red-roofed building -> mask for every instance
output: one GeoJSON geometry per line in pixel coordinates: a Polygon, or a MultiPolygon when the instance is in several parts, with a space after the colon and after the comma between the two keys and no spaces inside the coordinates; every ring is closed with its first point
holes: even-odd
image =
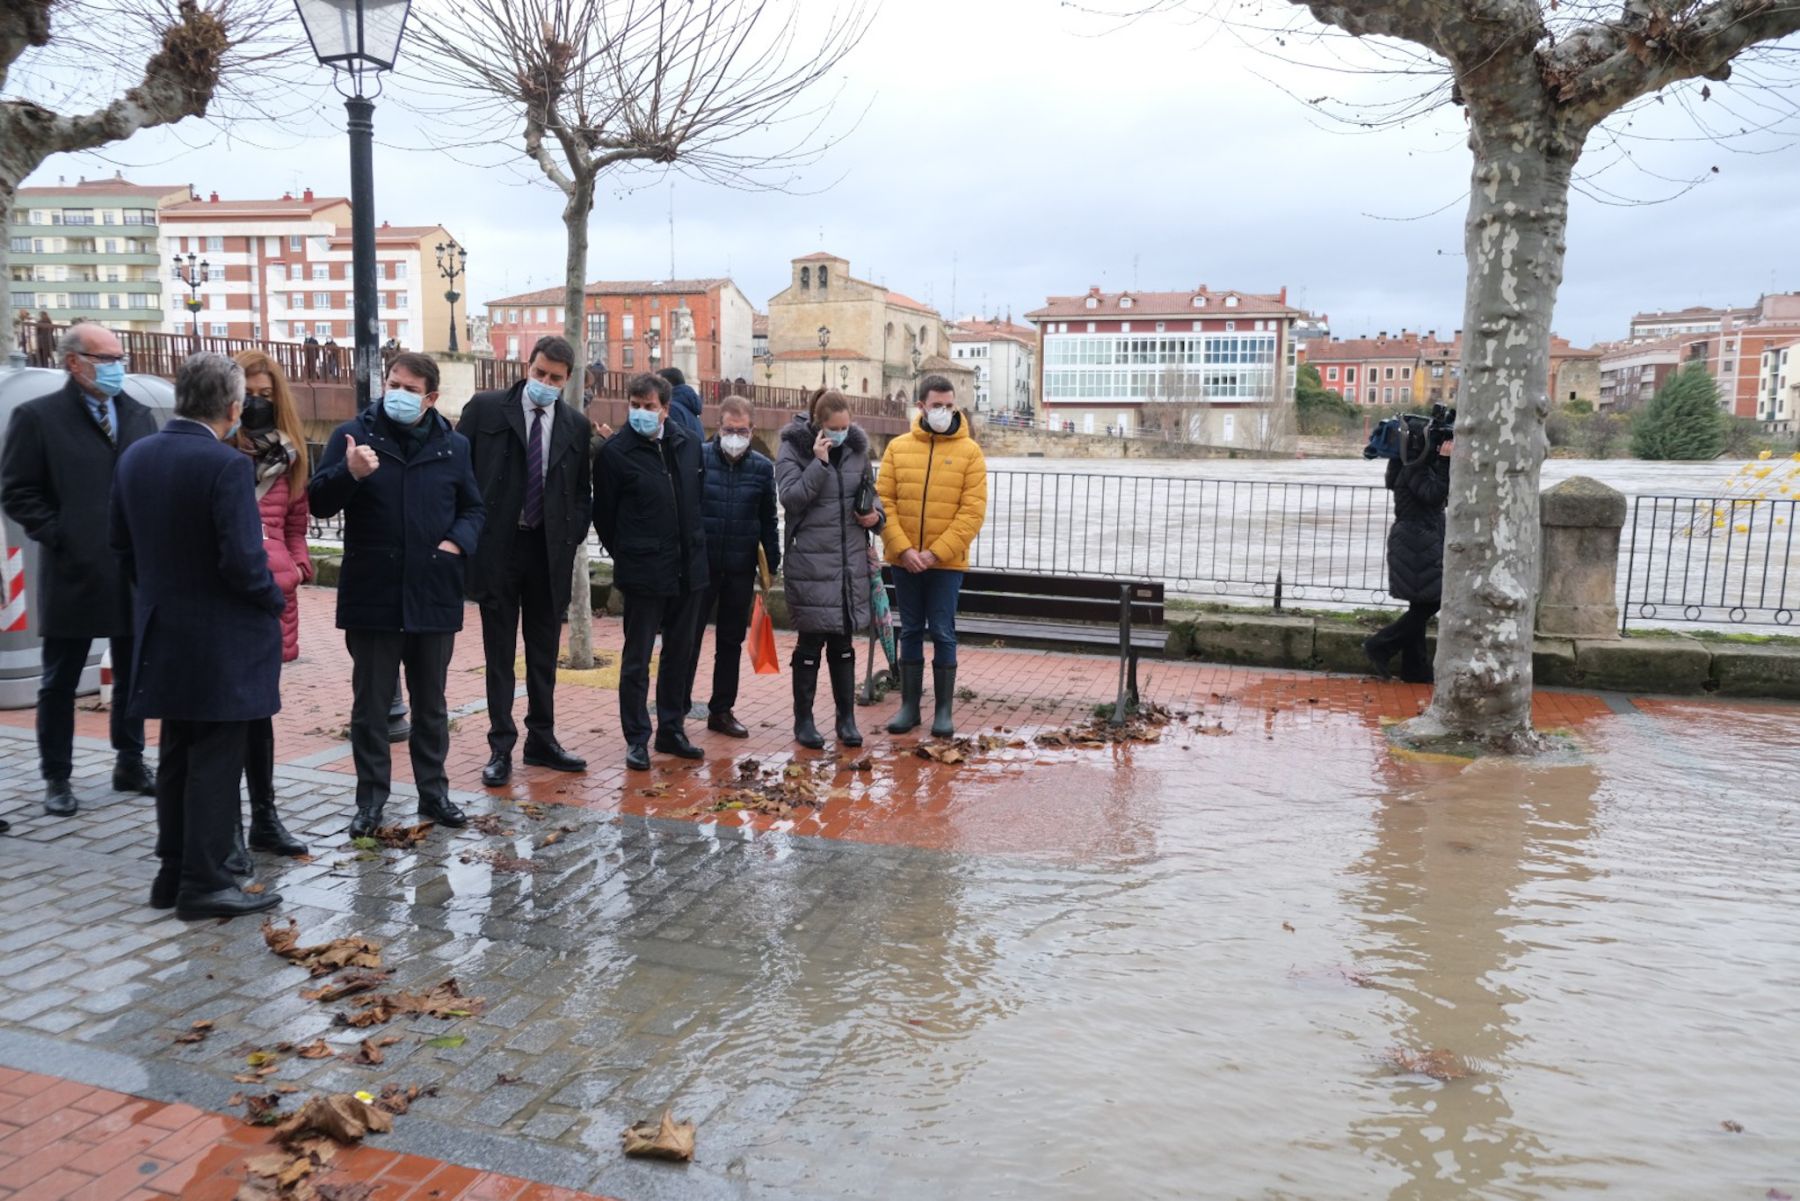
{"type": "Polygon", "coordinates": [[[1684,339],[1683,362],[1701,362],[1717,383],[1725,411],[1741,418],[1771,419],[1760,417],[1766,406],[1759,384],[1765,350],[1781,347],[1800,334],[1800,294],[1767,294],[1747,310],[1726,313],[1717,332],[1684,339]]]}
{"type": "Polygon", "coordinates": [[[1210,289],[1203,285],[1195,290],[1106,293],[1093,286],[1084,295],[1054,296],[1027,317],[1040,333],[1040,397],[1045,420],[1084,433],[1157,429],[1191,441],[1269,450],[1291,434],[1297,348],[1292,326],[1304,313],[1287,304],[1285,287],[1274,295],[1210,289]]]}
{"type": "Polygon", "coordinates": [[[791,259],[791,284],[768,302],[770,359],[764,359],[762,381],[794,388],[815,388],[825,384],[854,395],[910,396],[917,376],[935,372],[950,378],[961,404],[970,406],[974,398],[974,372],[967,363],[951,359],[949,333],[941,316],[927,305],[880,285],[852,277],[848,261],[825,251],[791,259]]]}
{"type": "MultiPolygon", "coordinates": [[[[751,379],[754,307],[730,278],[713,277],[701,279],[596,281],[584,285],[586,358],[617,371],[653,370],[674,364],[702,378],[751,379]],[[676,357],[677,312],[685,306],[690,316],[695,341],[694,358],[685,364],[676,357]]],[[[565,291],[560,285],[487,302],[490,347],[496,359],[523,359],[540,336],[564,333],[565,291]]]]}
{"type": "Polygon", "coordinates": [[[1037,331],[1031,327],[1012,323],[1009,317],[970,317],[949,327],[952,360],[967,364],[973,371],[974,407],[977,412],[995,412],[1027,417],[1035,415],[1037,331]]]}
{"type": "MultiPolygon", "coordinates": [[[[309,189],[277,198],[225,199],[218,194],[165,207],[161,212],[161,239],[165,297],[163,330],[187,333],[195,322],[185,306],[190,294],[170,260],[192,254],[208,265],[198,296],[205,307],[198,313],[200,331],[211,336],[301,341],[309,337],[347,347],[354,345],[350,201],[342,197],[317,196],[309,189]]],[[[432,352],[448,350],[452,312],[436,268],[436,245],[452,239],[441,225],[392,225],[384,222],[376,231],[379,340],[396,339],[403,348],[432,352]]]]}
{"type": "Polygon", "coordinates": [[[1325,389],[1338,392],[1348,402],[1366,406],[1413,407],[1426,402],[1430,391],[1427,357],[1442,370],[1447,363],[1453,369],[1455,360],[1443,354],[1450,344],[1439,343],[1433,330],[1422,334],[1404,329],[1391,338],[1385,330],[1372,337],[1336,338],[1305,343],[1306,363],[1317,368],[1325,389]]]}

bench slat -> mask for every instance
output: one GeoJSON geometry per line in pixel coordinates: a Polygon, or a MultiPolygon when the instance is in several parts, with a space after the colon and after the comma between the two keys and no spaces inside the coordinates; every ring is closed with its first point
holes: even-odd
{"type": "MultiPolygon", "coordinates": [[[[1119,639],[1116,627],[1109,629],[1102,626],[1041,621],[1010,621],[976,617],[958,622],[958,631],[994,637],[1063,642],[1117,648],[1119,639]]],[[[1138,651],[1151,650],[1160,651],[1165,645],[1164,631],[1140,629],[1134,626],[1132,633],[1132,647],[1138,651]]]]}
{"type": "MultiPolygon", "coordinates": [[[[959,597],[959,612],[1006,616],[1087,622],[1111,626],[1116,632],[1120,611],[1119,602],[1047,597],[976,593],[959,597]]],[[[1164,618],[1161,606],[1134,604],[1132,608],[1132,624],[1161,625],[1164,618]]]]}
{"type": "Polygon", "coordinates": [[[1130,584],[1133,602],[1162,602],[1166,586],[1161,582],[1015,573],[972,571],[965,574],[962,586],[963,593],[1007,593],[1102,600],[1119,601],[1121,586],[1130,584]]]}

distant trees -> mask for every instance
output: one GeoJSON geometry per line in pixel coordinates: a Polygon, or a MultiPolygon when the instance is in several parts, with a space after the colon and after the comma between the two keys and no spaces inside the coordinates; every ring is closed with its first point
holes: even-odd
{"type": "Polygon", "coordinates": [[[1719,456],[1726,448],[1729,417],[1720,409],[1720,395],[1717,384],[1701,364],[1690,364],[1668,378],[1633,423],[1631,441],[1632,453],[1638,458],[1652,460],[1707,460],[1719,456]]]}
{"type": "Polygon", "coordinates": [[[1360,428],[1363,413],[1337,391],[1324,388],[1318,367],[1304,363],[1298,370],[1296,394],[1297,427],[1300,435],[1327,436],[1346,433],[1360,428]]]}

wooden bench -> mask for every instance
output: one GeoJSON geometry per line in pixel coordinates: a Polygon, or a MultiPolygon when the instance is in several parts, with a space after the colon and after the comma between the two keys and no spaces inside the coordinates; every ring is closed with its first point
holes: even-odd
{"type": "Polygon", "coordinates": [[[1143,653],[1161,654],[1165,644],[1164,586],[1161,582],[1023,573],[972,571],[965,573],[959,600],[957,625],[959,632],[1000,639],[1095,647],[1117,647],[1121,672],[1114,720],[1122,721],[1128,708],[1138,702],[1138,659],[1143,653]]]}

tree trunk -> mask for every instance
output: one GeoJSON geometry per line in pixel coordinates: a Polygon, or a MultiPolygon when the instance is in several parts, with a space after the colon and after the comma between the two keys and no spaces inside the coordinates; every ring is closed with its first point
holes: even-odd
{"type": "Polygon", "coordinates": [[[1550,327],[1565,254],[1568,190],[1582,139],[1555,120],[1527,55],[1520,62],[1491,68],[1514,79],[1463,82],[1470,105],[1474,165],[1465,239],[1468,269],[1457,430],[1451,474],[1434,700],[1414,726],[1420,735],[1446,734],[1507,750],[1529,750],[1537,744],[1531,726],[1533,628],[1539,577],[1539,473],[1545,450],[1550,327]]]}
{"type": "MultiPolygon", "coordinates": [[[[7,356],[19,349],[20,331],[14,326],[14,317],[17,304],[13,295],[10,268],[10,238],[0,240],[0,285],[5,287],[4,303],[0,303],[0,362],[4,362],[7,356]]],[[[4,150],[0,150],[0,213],[12,215],[17,186],[22,177],[16,177],[5,160],[7,156],[4,150]]]]}
{"type": "MultiPolygon", "coordinates": [[[[564,288],[564,336],[575,349],[577,362],[565,391],[565,401],[580,410],[588,353],[585,344],[585,280],[588,245],[588,225],[594,198],[594,179],[576,175],[573,188],[567,194],[564,216],[567,241],[564,288]]],[[[569,610],[568,666],[581,671],[594,667],[591,594],[588,575],[588,554],[585,539],[576,552],[572,582],[573,586],[569,610]]]]}

